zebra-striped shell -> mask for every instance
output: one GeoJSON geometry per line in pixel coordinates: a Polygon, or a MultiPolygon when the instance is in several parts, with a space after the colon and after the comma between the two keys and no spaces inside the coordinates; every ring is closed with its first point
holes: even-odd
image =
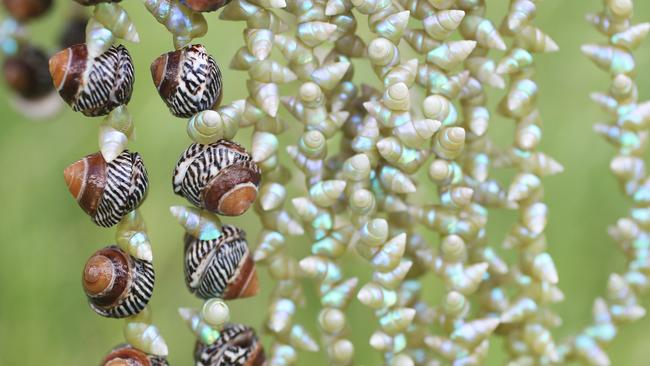
{"type": "Polygon", "coordinates": [[[77,44],[60,51],[50,59],[49,68],[55,86],[62,98],[71,106],[74,111],[79,111],[88,116],[99,116],[106,115],[115,108],[128,103],[131,97],[134,81],[134,66],[128,50],[123,46],[112,46],[102,54],[92,59],[88,59],[88,50],[85,44],[77,44]]]}
{"type": "Polygon", "coordinates": [[[257,293],[259,288],[255,265],[246,241],[245,232],[233,226],[223,224],[221,235],[215,239],[201,240],[189,234],[185,234],[185,280],[189,290],[202,299],[221,298],[226,300],[253,296],[257,293]]]}
{"type": "Polygon", "coordinates": [[[9,57],[4,61],[3,70],[4,77],[11,89],[22,97],[28,99],[36,99],[45,95],[53,90],[51,78],[48,71],[48,57],[41,49],[29,46],[26,46],[19,51],[17,55],[9,57]]]}
{"type": "Polygon", "coordinates": [[[181,3],[191,9],[198,12],[208,12],[215,11],[223,7],[231,2],[233,0],[180,0],[181,3]]]}
{"type": "Polygon", "coordinates": [[[117,3],[123,1],[121,0],[73,0],[82,5],[88,6],[95,5],[101,3],[117,3]]]}
{"type": "Polygon", "coordinates": [[[125,150],[112,161],[107,164],[100,152],[85,157],[67,167],[64,171],[64,177],[69,190],[82,209],[91,216],[93,222],[102,227],[110,227],[116,224],[127,214],[138,207],[146,196],[148,185],[147,173],[140,155],[125,150]]]}
{"type": "Polygon", "coordinates": [[[195,143],[189,146],[181,156],[176,166],[173,179],[173,189],[176,194],[183,196],[196,206],[218,214],[229,216],[237,216],[243,214],[256,199],[261,176],[260,170],[252,160],[251,155],[241,146],[231,141],[223,139],[208,145],[204,145],[195,143]]]}
{"type": "Polygon", "coordinates": [[[117,246],[109,246],[94,253],[85,264],[82,280],[84,290],[89,300],[91,308],[100,315],[113,318],[123,318],[137,314],[145,308],[152,295],[154,284],[154,269],[152,263],[132,257],[117,246]]]}
{"type": "Polygon", "coordinates": [[[195,360],[197,366],[262,366],[266,365],[266,360],[264,350],[253,329],[244,325],[238,324],[227,324],[221,331],[220,336],[213,344],[206,345],[197,340],[195,351],[195,360]]]}
{"type": "Polygon", "coordinates": [[[53,0],[3,0],[3,4],[7,12],[15,19],[21,22],[23,22],[40,16],[47,12],[51,7],[53,0]]]}
{"type": "Polygon", "coordinates": [[[168,107],[173,115],[183,118],[190,118],[195,114],[202,111],[215,108],[220,103],[222,95],[222,79],[221,72],[215,61],[207,52],[203,45],[191,45],[178,50],[161,55],[151,65],[151,71],[154,83],[161,97],[168,107]]]}
{"type": "Polygon", "coordinates": [[[101,366],[169,366],[166,357],[151,355],[139,350],[128,344],[123,344],[114,348],[101,362],[101,366]]]}

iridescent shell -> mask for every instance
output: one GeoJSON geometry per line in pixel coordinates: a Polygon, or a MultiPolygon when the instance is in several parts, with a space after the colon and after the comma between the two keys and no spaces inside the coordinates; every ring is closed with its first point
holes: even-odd
{"type": "Polygon", "coordinates": [[[175,168],[173,179],[173,188],[175,193],[184,197],[196,206],[218,214],[229,216],[237,216],[243,214],[256,199],[261,177],[259,168],[252,160],[251,156],[243,147],[229,140],[221,140],[208,145],[204,145],[195,143],[189,146],[181,156],[175,168]]]}
{"type": "Polygon", "coordinates": [[[64,177],[69,190],[82,209],[91,216],[93,222],[102,227],[110,227],[116,224],[127,214],[138,207],[146,196],[148,185],[147,173],[139,153],[124,151],[108,164],[100,152],[89,155],[67,167],[64,171],[64,177]]]}
{"type": "Polygon", "coordinates": [[[201,240],[189,234],[185,234],[185,280],[189,290],[199,297],[205,299],[215,298],[232,299],[254,296],[259,289],[255,266],[245,236],[245,232],[233,226],[223,225],[221,235],[215,239],[201,240]]]}
{"type": "Polygon", "coordinates": [[[41,16],[50,9],[53,2],[52,0],[3,0],[3,4],[8,13],[14,18],[19,21],[22,22],[41,16]]]}
{"type": "Polygon", "coordinates": [[[128,50],[122,45],[110,47],[107,51],[91,60],[88,59],[88,50],[85,44],[77,44],[60,51],[51,58],[49,66],[54,84],[62,98],[71,106],[74,111],[80,111],[87,116],[98,116],[107,115],[112,109],[128,103],[132,94],[134,79],[134,66],[128,50]]]}
{"type": "Polygon", "coordinates": [[[220,336],[213,344],[206,345],[197,340],[195,351],[195,360],[197,366],[262,366],[266,365],[266,359],[264,350],[253,329],[244,325],[238,324],[227,324],[221,332],[220,336]]]}
{"type": "Polygon", "coordinates": [[[199,112],[217,107],[221,101],[222,93],[222,79],[221,72],[216,62],[207,52],[203,45],[191,45],[178,50],[161,55],[151,65],[151,71],[154,83],[161,97],[168,107],[173,115],[183,118],[189,118],[199,112]]]}
{"type": "Polygon", "coordinates": [[[180,0],[181,3],[191,9],[198,12],[208,12],[215,11],[229,4],[233,0],[180,0]]]}
{"type": "Polygon", "coordinates": [[[167,361],[166,357],[151,355],[139,350],[128,344],[123,344],[114,348],[102,361],[100,365],[103,366],[168,366],[169,364],[167,361]]]}
{"type": "Polygon", "coordinates": [[[36,99],[45,95],[53,90],[52,81],[48,69],[48,57],[41,49],[28,46],[23,48],[14,56],[8,57],[3,64],[3,71],[4,77],[11,89],[22,97],[28,99],[36,99]]]}
{"type": "Polygon", "coordinates": [[[109,246],[94,253],[85,264],[82,279],[83,287],[92,309],[100,315],[113,318],[123,318],[137,314],[144,309],[152,296],[155,277],[152,263],[132,257],[117,246],[109,246]]]}

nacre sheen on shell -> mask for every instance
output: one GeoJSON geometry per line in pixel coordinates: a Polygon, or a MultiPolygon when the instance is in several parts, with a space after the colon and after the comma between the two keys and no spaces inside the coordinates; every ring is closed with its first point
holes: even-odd
{"type": "Polygon", "coordinates": [[[208,145],[204,145],[195,143],[189,146],[181,156],[175,168],[173,179],[173,189],[176,194],[183,196],[196,206],[218,214],[229,216],[237,216],[243,214],[256,199],[261,177],[260,170],[252,160],[251,156],[243,147],[229,140],[221,140],[208,145]]]}

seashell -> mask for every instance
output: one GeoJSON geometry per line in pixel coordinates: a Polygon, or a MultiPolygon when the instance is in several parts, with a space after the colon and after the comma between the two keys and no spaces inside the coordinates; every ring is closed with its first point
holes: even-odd
{"type": "Polygon", "coordinates": [[[321,181],[313,185],[309,190],[309,194],[314,203],[321,207],[329,207],[333,205],[339,198],[345,189],[346,185],[346,181],[340,180],[328,180],[324,181],[321,181]]]}
{"type": "Polygon", "coordinates": [[[306,22],[298,24],[296,32],[298,38],[307,46],[313,48],[328,40],[336,29],[336,25],[324,22],[316,21],[306,22]]]}
{"type": "Polygon", "coordinates": [[[354,346],[352,342],[347,339],[337,339],[334,343],[329,345],[327,351],[330,358],[332,362],[336,362],[338,364],[350,364],[351,361],[354,355],[354,346]]]}
{"type": "Polygon", "coordinates": [[[510,74],[517,73],[522,71],[526,68],[532,65],[534,61],[531,53],[524,49],[520,48],[512,48],[506,55],[499,63],[496,70],[500,74],[510,74]]]}
{"type": "Polygon", "coordinates": [[[73,0],[76,2],[84,6],[88,6],[95,5],[102,3],[117,3],[123,1],[121,0],[73,0]]]}
{"type": "Polygon", "coordinates": [[[201,318],[209,325],[217,329],[223,329],[226,323],[228,323],[230,318],[230,311],[228,306],[224,301],[220,299],[214,298],[215,299],[210,299],[205,302],[201,310],[201,318]]]}
{"type": "Polygon", "coordinates": [[[25,22],[41,16],[47,12],[52,7],[53,0],[3,0],[2,2],[7,12],[13,18],[20,22],[25,22]]]}
{"type": "Polygon", "coordinates": [[[176,0],[143,0],[145,6],[158,22],[165,26],[173,36],[174,48],[180,49],[186,46],[195,38],[201,37],[207,33],[207,23],[202,14],[182,5],[176,0]]]}
{"type": "Polygon", "coordinates": [[[617,47],[596,45],[589,44],[581,46],[581,51],[595,63],[598,67],[614,76],[618,74],[633,74],[635,71],[635,63],[634,58],[631,53],[617,47]]]}
{"type": "Polygon", "coordinates": [[[197,12],[210,12],[215,11],[229,4],[231,0],[180,0],[180,3],[193,10],[197,12]]]}
{"type": "Polygon", "coordinates": [[[121,222],[118,224],[116,232],[116,242],[118,246],[134,257],[140,259],[150,262],[153,260],[153,256],[150,242],[148,237],[145,223],[138,210],[133,210],[123,218],[121,222]]]}
{"type": "Polygon", "coordinates": [[[85,42],[88,53],[87,58],[94,58],[104,53],[112,46],[115,41],[115,38],[112,32],[92,16],[88,21],[86,28],[86,42],[85,42]]]}
{"type": "Polygon", "coordinates": [[[223,225],[220,236],[215,239],[202,240],[190,234],[185,234],[185,281],[190,291],[200,298],[205,299],[216,297],[227,300],[254,296],[259,289],[255,265],[247,245],[244,231],[229,225],[223,225]]]}
{"type": "Polygon", "coordinates": [[[379,37],[374,39],[369,43],[367,52],[371,63],[375,72],[380,78],[384,77],[386,73],[400,62],[400,57],[399,50],[395,44],[386,38],[379,37]]]}
{"type": "Polygon", "coordinates": [[[123,150],[112,162],[107,163],[100,153],[89,155],[67,167],[64,171],[64,177],[69,190],[82,209],[91,216],[93,222],[102,227],[110,227],[116,224],[126,215],[140,205],[146,196],[148,185],[147,173],[141,158],[139,154],[123,150]]]}
{"type": "Polygon", "coordinates": [[[314,70],[311,75],[311,79],[322,88],[326,90],[333,90],[342,80],[346,73],[349,69],[352,64],[346,61],[344,62],[338,62],[326,64],[314,70]]]}
{"type": "Polygon", "coordinates": [[[477,45],[476,41],[468,40],[464,40],[462,41],[452,41],[444,43],[440,46],[430,51],[427,55],[427,61],[431,62],[445,70],[450,70],[461,64],[471,53],[477,45]]]}
{"type": "Polygon", "coordinates": [[[540,53],[555,52],[559,50],[559,47],[554,40],[537,28],[529,25],[517,32],[516,45],[519,47],[526,49],[531,52],[540,53]]]}
{"type": "Polygon", "coordinates": [[[25,46],[20,48],[17,54],[6,58],[3,64],[3,76],[10,88],[16,93],[23,98],[31,100],[39,99],[52,91],[52,79],[49,74],[48,65],[48,57],[41,49],[29,46],[25,46]]]}
{"type": "Polygon", "coordinates": [[[173,179],[173,189],[176,194],[183,196],[196,206],[221,215],[236,216],[243,214],[256,199],[261,176],[260,170],[252,160],[251,156],[242,146],[227,140],[220,140],[209,145],[193,144],[189,146],[181,156],[175,168],[173,179]]]}
{"type": "Polygon", "coordinates": [[[392,68],[384,77],[384,86],[389,87],[395,84],[402,83],[406,85],[409,89],[415,83],[415,79],[417,74],[418,66],[419,61],[416,59],[412,59],[401,63],[392,68]]]}
{"type": "Polygon", "coordinates": [[[287,195],[286,190],[284,186],[279,183],[272,182],[265,184],[263,184],[260,190],[260,205],[264,211],[268,211],[280,209],[283,204],[285,200],[287,195]]]}
{"type": "Polygon", "coordinates": [[[106,115],[114,108],[128,103],[132,94],[134,79],[134,66],[128,50],[123,45],[113,46],[95,58],[89,59],[89,51],[85,44],[77,44],[57,53],[49,60],[49,69],[55,86],[62,98],[71,106],[74,111],[81,111],[84,115],[92,117],[106,115]]]}
{"type": "Polygon", "coordinates": [[[86,263],[83,273],[82,280],[83,287],[92,309],[101,316],[115,318],[123,318],[137,314],[145,308],[151,297],[153,291],[155,275],[152,263],[132,257],[116,246],[110,246],[95,252],[86,263]]]}
{"type": "Polygon", "coordinates": [[[407,10],[392,14],[386,17],[379,22],[373,23],[371,18],[370,26],[372,31],[374,31],[379,36],[387,39],[396,44],[398,43],[406,28],[410,17],[410,12],[407,10]]]}
{"type": "Polygon", "coordinates": [[[250,77],[256,81],[264,83],[288,83],[297,79],[296,74],[288,68],[273,60],[268,59],[254,63],[249,70],[250,77]]]}
{"type": "Polygon", "coordinates": [[[220,336],[212,343],[207,345],[197,341],[195,349],[194,356],[197,366],[227,365],[238,366],[261,366],[266,364],[264,350],[253,329],[244,325],[238,324],[227,324],[220,333],[220,336]]]}
{"type": "Polygon", "coordinates": [[[207,52],[204,46],[198,44],[185,47],[181,49],[161,55],[151,65],[151,72],[154,83],[161,97],[168,107],[173,115],[183,118],[189,118],[199,112],[215,108],[220,103],[222,96],[222,78],[220,69],[212,57],[207,52]]]}
{"type": "Polygon", "coordinates": [[[363,286],[360,290],[357,296],[358,300],[363,304],[374,309],[387,309],[394,305],[397,301],[397,293],[394,291],[388,290],[374,283],[370,282],[363,286]]]}
{"type": "Polygon", "coordinates": [[[270,258],[278,253],[286,244],[284,236],[278,232],[274,231],[263,231],[260,235],[258,241],[258,245],[254,253],[253,258],[255,262],[265,261],[266,259],[270,258]]]}
{"type": "Polygon", "coordinates": [[[138,366],[168,366],[169,364],[164,356],[159,356],[148,354],[135,348],[129,344],[123,344],[114,348],[100,363],[101,366],[117,366],[121,365],[138,366]]]}
{"type": "Polygon", "coordinates": [[[416,314],[416,310],[411,308],[397,308],[388,312],[379,319],[379,323],[382,330],[389,335],[394,336],[401,332],[405,331],[412,322],[416,314]]]}
{"type": "Polygon", "coordinates": [[[139,36],[135,28],[135,25],[125,10],[120,6],[116,4],[102,3],[96,5],[93,14],[93,18],[110,30],[114,36],[128,41],[138,43],[139,41],[139,36]]]}
{"type": "Polygon", "coordinates": [[[403,38],[415,51],[421,54],[425,54],[432,50],[440,45],[440,42],[435,40],[427,35],[426,31],[423,29],[415,29],[407,28],[404,33],[403,38]]]}
{"type": "Polygon", "coordinates": [[[84,15],[78,14],[74,14],[72,18],[67,21],[62,33],[60,34],[58,43],[61,49],[70,47],[76,44],[80,44],[85,42],[85,37],[86,27],[88,22],[88,18],[84,15]]]}
{"type": "Polygon", "coordinates": [[[321,296],[321,303],[323,307],[344,309],[347,307],[353,296],[358,282],[358,278],[351,278],[344,281],[331,289],[321,296]]]}
{"type": "Polygon", "coordinates": [[[497,66],[493,59],[482,57],[472,57],[467,60],[466,65],[467,69],[480,81],[493,87],[501,89],[505,88],[505,82],[501,76],[496,72],[497,66]]]}
{"type": "Polygon", "coordinates": [[[469,15],[464,18],[460,27],[460,33],[466,38],[476,40],[479,47],[501,50],[506,50],[506,45],[499,33],[490,20],[474,15],[469,15]]]}
{"type": "Polygon", "coordinates": [[[618,46],[626,48],[630,50],[636,49],[646,38],[650,29],[650,23],[642,23],[633,26],[626,30],[622,32],[614,34],[610,39],[612,44],[618,46]]]}
{"type": "Polygon", "coordinates": [[[124,329],[124,336],[127,342],[133,346],[133,347],[149,354],[166,357],[168,354],[168,348],[160,332],[156,326],[139,320],[140,316],[136,316],[131,318],[127,319],[127,323],[124,329]]]}
{"type": "Polygon", "coordinates": [[[530,113],[534,108],[538,93],[538,88],[536,83],[529,79],[521,79],[512,84],[508,93],[501,101],[498,107],[499,112],[507,116],[516,117],[523,117],[530,113]]]}
{"type": "Polygon", "coordinates": [[[273,33],[268,29],[246,29],[244,32],[244,37],[248,51],[258,60],[262,60],[267,59],[272,49],[274,38],[273,33]]]}
{"type": "Polygon", "coordinates": [[[460,25],[465,15],[465,11],[453,9],[454,10],[443,10],[423,19],[423,23],[426,33],[435,40],[442,41],[446,40],[460,25]]]}
{"type": "Polygon", "coordinates": [[[428,156],[423,150],[417,150],[405,147],[401,143],[396,137],[387,137],[377,142],[377,149],[382,157],[388,162],[405,173],[412,174],[418,170],[428,156]]]}

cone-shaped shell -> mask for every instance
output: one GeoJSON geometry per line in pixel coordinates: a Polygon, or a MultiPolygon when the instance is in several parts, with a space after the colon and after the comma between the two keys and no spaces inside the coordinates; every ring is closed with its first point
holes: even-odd
{"type": "Polygon", "coordinates": [[[168,366],[169,364],[166,359],[166,357],[151,355],[139,350],[128,344],[123,344],[114,348],[102,361],[100,365],[103,366],[121,366],[125,365],[132,366],[168,366]]]}
{"type": "Polygon", "coordinates": [[[197,12],[210,12],[215,11],[225,6],[231,2],[231,0],[180,0],[181,3],[191,9],[197,12]]]}
{"type": "Polygon", "coordinates": [[[151,65],[151,72],[154,83],[161,97],[168,107],[173,115],[183,118],[190,118],[195,114],[202,111],[215,108],[220,103],[222,95],[222,79],[221,72],[216,62],[207,52],[204,46],[198,44],[185,47],[181,49],[161,55],[151,65]]]}
{"type": "Polygon", "coordinates": [[[228,300],[253,296],[258,292],[259,286],[254,262],[246,241],[244,232],[234,226],[224,225],[220,236],[215,239],[201,240],[189,234],[185,235],[185,278],[188,288],[200,298],[207,299],[216,297],[228,300]]]}
{"type": "Polygon", "coordinates": [[[194,355],[197,366],[213,366],[217,365],[240,366],[262,366],[266,364],[265,354],[261,343],[258,339],[253,329],[240,324],[227,324],[221,332],[220,336],[214,343],[207,345],[197,341],[194,355]]]}
{"type": "Polygon", "coordinates": [[[112,46],[102,54],[90,60],[86,44],[76,44],[59,52],[50,58],[49,67],[53,82],[61,97],[71,106],[74,111],[79,111],[88,116],[99,116],[106,115],[115,108],[128,103],[131,97],[134,81],[134,66],[128,50],[123,46],[112,46]]]}
{"type": "Polygon", "coordinates": [[[176,194],[183,196],[196,206],[221,215],[236,216],[243,214],[256,199],[261,178],[260,170],[252,160],[251,156],[242,146],[227,140],[220,140],[209,145],[193,144],[188,147],[177,163],[173,178],[173,187],[176,194]]]}
{"type": "Polygon", "coordinates": [[[90,257],[85,266],[82,277],[82,284],[92,309],[99,314],[106,317],[119,318],[128,317],[139,313],[145,308],[151,297],[154,285],[154,272],[153,265],[149,262],[134,258],[116,246],[111,246],[99,250],[90,257]]]}
{"type": "Polygon", "coordinates": [[[99,226],[110,227],[116,224],[127,214],[138,207],[146,196],[148,185],[147,173],[140,155],[128,151],[124,151],[108,164],[100,153],[89,155],[67,167],[64,171],[64,178],[70,192],[84,211],[90,215],[93,221],[99,226]]]}

